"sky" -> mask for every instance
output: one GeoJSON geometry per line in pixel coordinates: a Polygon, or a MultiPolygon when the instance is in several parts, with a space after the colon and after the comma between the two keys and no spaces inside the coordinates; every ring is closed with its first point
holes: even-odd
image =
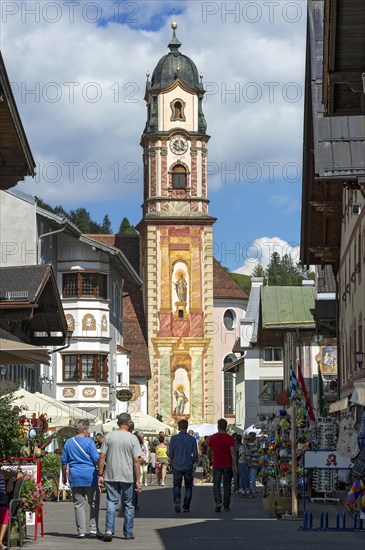
{"type": "Polygon", "coordinates": [[[194,1],[45,0],[29,1],[3,0],[1,4],[1,48],[14,95],[37,166],[37,175],[17,185],[17,189],[41,198],[52,206],[61,205],[67,210],[85,207],[98,223],[108,213],[115,233],[125,215],[134,226],[141,220],[143,191],[141,138],[146,120],[145,90],[146,72],[152,73],[159,59],[169,51],[167,47],[172,35],[171,22],[177,21],[177,36],[182,44],[180,52],[192,58],[202,76],[206,92],[203,107],[210,139],[208,146],[208,186],[210,215],[217,218],[214,228],[214,255],[226,267],[235,272],[249,274],[258,261],[266,266],[273,251],[290,255],[299,262],[300,218],[306,16],[306,1],[194,1]]]}

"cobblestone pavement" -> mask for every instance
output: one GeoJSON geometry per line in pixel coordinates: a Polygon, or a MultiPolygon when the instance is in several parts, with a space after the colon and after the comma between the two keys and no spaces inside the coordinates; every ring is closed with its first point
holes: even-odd
{"type": "MultiPolygon", "coordinates": [[[[106,548],[111,550],[129,548],[133,550],[239,550],[264,550],[275,548],[279,545],[286,550],[320,550],[341,545],[352,550],[365,550],[365,532],[311,531],[299,530],[304,520],[279,519],[263,510],[261,493],[251,499],[243,498],[237,494],[232,495],[230,512],[216,513],[211,486],[197,484],[194,489],[191,512],[177,514],[174,510],[172,495],[172,480],[169,475],[165,488],[154,485],[143,488],[135,521],[135,540],[129,541],[122,540],[122,528],[123,520],[119,511],[117,512],[116,533],[111,543],[87,536],[80,540],[76,538],[73,505],[70,501],[47,503],[45,510],[45,537],[39,537],[37,542],[33,541],[30,527],[24,550],[99,550],[106,548]]],[[[341,523],[344,511],[348,526],[354,522],[342,504],[309,504],[307,509],[313,512],[313,527],[319,527],[319,516],[321,511],[329,514],[329,526],[335,526],[336,513],[339,512],[341,523]]],[[[105,510],[105,494],[103,494],[100,515],[100,529],[104,532],[105,510]]]]}

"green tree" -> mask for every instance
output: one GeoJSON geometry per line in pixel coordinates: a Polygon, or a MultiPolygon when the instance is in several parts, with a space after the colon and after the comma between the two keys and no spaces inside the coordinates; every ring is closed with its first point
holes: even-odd
{"type": "Polygon", "coordinates": [[[85,208],[82,207],[75,210],[71,210],[69,216],[71,220],[78,228],[82,233],[100,233],[100,225],[92,220],[90,214],[85,208]]]}
{"type": "Polygon", "coordinates": [[[100,229],[101,233],[104,234],[112,234],[112,230],[111,221],[108,215],[109,214],[106,214],[103,219],[100,229]]]}
{"type": "Polygon", "coordinates": [[[281,261],[280,256],[277,252],[273,252],[268,266],[266,270],[266,274],[267,280],[269,285],[274,286],[281,285],[281,261]]]}
{"type": "Polygon", "coordinates": [[[254,268],[252,271],[251,276],[254,277],[263,277],[266,281],[266,272],[262,264],[258,263],[254,268]]]}
{"type": "Polygon", "coordinates": [[[5,387],[0,390],[0,461],[6,460],[9,458],[18,456],[18,452],[20,447],[23,434],[19,421],[19,412],[12,404],[14,398],[12,391],[5,387]]]}
{"type": "Polygon", "coordinates": [[[120,224],[118,233],[121,234],[126,235],[137,234],[137,232],[134,226],[131,225],[129,221],[126,217],[123,217],[123,218],[120,224]]]}

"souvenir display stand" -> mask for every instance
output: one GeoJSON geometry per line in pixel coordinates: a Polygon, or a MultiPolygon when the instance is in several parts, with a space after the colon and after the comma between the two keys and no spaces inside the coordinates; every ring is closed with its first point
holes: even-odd
{"type": "Polygon", "coordinates": [[[308,428],[301,410],[296,411],[297,428],[294,426],[297,452],[294,462],[296,470],[294,477],[292,470],[293,466],[292,453],[292,421],[288,411],[283,409],[276,414],[265,417],[260,415],[258,426],[265,433],[259,437],[260,449],[259,478],[264,488],[263,509],[278,516],[292,513],[292,478],[297,479],[299,488],[304,492],[305,480],[303,473],[302,458],[303,454],[310,446],[311,432],[308,428]]]}
{"type": "MultiPolygon", "coordinates": [[[[313,470],[312,485],[315,492],[324,496],[315,496],[310,499],[314,501],[338,501],[338,499],[327,496],[335,491],[338,474],[336,470],[326,469],[318,469],[313,470]]],[[[315,449],[332,449],[336,447],[336,422],[333,418],[325,417],[319,417],[316,423],[312,448],[315,449]]]]}

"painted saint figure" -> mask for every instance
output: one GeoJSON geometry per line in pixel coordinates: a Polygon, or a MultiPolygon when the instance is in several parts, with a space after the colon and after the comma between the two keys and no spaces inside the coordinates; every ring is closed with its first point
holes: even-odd
{"type": "Polygon", "coordinates": [[[185,413],[184,412],[185,405],[188,400],[188,399],[185,394],[184,390],[184,386],[181,384],[179,384],[174,392],[174,394],[176,401],[176,407],[175,411],[177,415],[181,415],[185,413]]]}
{"type": "Polygon", "coordinates": [[[183,273],[179,273],[179,277],[177,281],[174,283],[175,285],[176,292],[179,300],[182,301],[186,301],[187,295],[187,283],[184,277],[183,273]]]}

